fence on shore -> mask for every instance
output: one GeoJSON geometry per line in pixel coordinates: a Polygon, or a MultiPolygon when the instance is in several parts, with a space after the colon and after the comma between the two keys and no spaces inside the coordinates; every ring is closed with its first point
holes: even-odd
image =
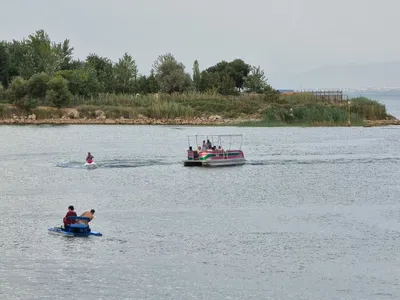
{"type": "Polygon", "coordinates": [[[302,96],[309,98],[314,98],[315,101],[324,101],[336,103],[342,103],[350,101],[348,95],[345,95],[342,90],[323,90],[319,91],[305,90],[298,91],[292,90],[283,90],[282,89],[281,94],[286,95],[297,95],[301,97],[302,96]]]}

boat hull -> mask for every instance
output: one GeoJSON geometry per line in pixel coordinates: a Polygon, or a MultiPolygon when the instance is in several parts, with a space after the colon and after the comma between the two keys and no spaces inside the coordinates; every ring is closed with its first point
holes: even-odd
{"type": "Polygon", "coordinates": [[[102,233],[93,231],[80,233],[81,232],[68,232],[61,229],[61,227],[51,227],[53,228],[48,228],[49,235],[50,234],[59,235],[69,237],[87,237],[92,235],[95,236],[102,236],[102,233]]]}
{"type": "Polygon", "coordinates": [[[94,162],[90,163],[85,163],[84,166],[85,167],[88,169],[93,169],[97,168],[97,164],[94,162]]]}
{"type": "Polygon", "coordinates": [[[184,166],[191,167],[214,167],[233,166],[238,166],[246,164],[246,160],[244,159],[235,159],[229,160],[231,159],[226,159],[224,160],[207,160],[203,161],[199,160],[184,160],[183,162],[184,166]]]}
{"type": "Polygon", "coordinates": [[[230,150],[226,151],[220,150],[207,150],[196,153],[192,151],[188,151],[188,158],[183,161],[184,166],[205,166],[210,167],[231,166],[235,166],[242,165],[246,164],[246,160],[244,154],[241,150],[230,150]]]}

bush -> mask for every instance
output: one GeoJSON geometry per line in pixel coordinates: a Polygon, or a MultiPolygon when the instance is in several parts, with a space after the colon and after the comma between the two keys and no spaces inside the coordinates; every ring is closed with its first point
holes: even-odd
{"type": "Polygon", "coordinates": [[[60,76],[54,76],[48,83],[46,95],[46,100],[53,104],[55,106],[59,108],[67,106],[72,97],[72,95],[68,88],[68,81],[62,77],[60,76]]]}
{"type": "Polygon", "coordinates": [[[4,85],[0,84],[0,101],[5,101],[6,99],[6,91],[3,86],[4,85]]]}
{"type": "Polygon", "coordinates": [[[32,75],[28,82],[28,92],[31,97],[37,99],[44,99],[46,95],[47,87],[48,81],[49,83],[50,77],[45,73],[40,73],[32,75]]]}
{"type": "Polygon", "coordinates": [[[359,97],[355,98],[349,100],[351,101],[350,108],[352,113],[356,113],[362,118],[368,120],[382,120],[387,118],[388,116],[387,114],[385,105],[381,104],[375,100],[371,100],[367,98],[363,97],[359,97]]]}
{"type": "Polygon", "coordinates": [[[17,107],[23,109],[30,109],[35,108],[37,104],[34,98],[33,98],[29,95],[28,94],[29,88],[28,81],[19,76],[16,76],[12,81],[6,93],[8,100],[12,103],[17,107]]]}

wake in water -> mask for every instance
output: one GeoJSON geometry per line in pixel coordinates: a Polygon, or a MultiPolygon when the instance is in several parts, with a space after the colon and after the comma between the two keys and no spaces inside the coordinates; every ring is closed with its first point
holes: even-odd
{"type": "MultiPolygon", "coordinates": [[[[341,157],[321,159],[315,158],[310,159],[302,158],[297,159],[293,157],[294,158],[270,159],[254,160],[248,159],[246,165],[255,166],[278,165],[297,165],[306,164],[310,165],[331,164],[351,164],[355,163],[360,164],[366,164],[390,162],[391,163],[400,163],[400,157],[380,157],[376,158],[372,157],[353,157],[355,158],[347,157],[341,157]]],[[[99,162],[96,162],[98,168],[133,168],[153,166],[160,166],[181,164],[181,161],[169,161],[161,158],[159,159],[147,159],[125,160],[107,160],[99,162]]],[[[84,162],[73,161],[69,162],[56,164],[57,167],[66,168],[86,169],[84,162]]]]}
{"type": "MultiPolygon", "coordinates": [[[[170,165],[176,164],[180,162],[167,161],[164,159],[144,159],[140,160],[139,159],[135,160],[109,160],[98,162],[96,161],[98,168],[132,168],[149,166],[170,165]]],[[[70,161],[72,162],[60,163],[55,164],[58,167],[65,168],[69,168],[86,169],[84,162],[70,161]]]]}
{"type": "Polygon", "coordinates": [[[350,164],[354,163],[361,164],[367,164],[387,162],[394,163],[400,163],[400,158],[398,157],[375,158],[371,157],[364,158],[342,158],[320,159],[284,159],[278,160],[274,159],[268,160],[248,160],[246,164],[255,166],[274,165],[279,165],[306,164],[310,165],[331,164],[350,164]]]}

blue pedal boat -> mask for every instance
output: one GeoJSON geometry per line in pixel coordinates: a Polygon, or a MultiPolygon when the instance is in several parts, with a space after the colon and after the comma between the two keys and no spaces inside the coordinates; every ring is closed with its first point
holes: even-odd
{"type": "MultiPolygon", "coordinates": [[[[74,224],[70,224],[70,225],[67,231],[64,227],[56,227],[48,228],[48,232],[51,234],[55,234],[60,235],[71,237],[87,237],[92,235],[95,236],[102,236],[102,233],[98,232],[92,231],[88,225],[80,223],[76,223],[74,224]]],[[[90,220],[89,218],[85,217],[79,217],[69,216],[68,219],[73,220],[84,220],[89,222],[90,220]]]]}

